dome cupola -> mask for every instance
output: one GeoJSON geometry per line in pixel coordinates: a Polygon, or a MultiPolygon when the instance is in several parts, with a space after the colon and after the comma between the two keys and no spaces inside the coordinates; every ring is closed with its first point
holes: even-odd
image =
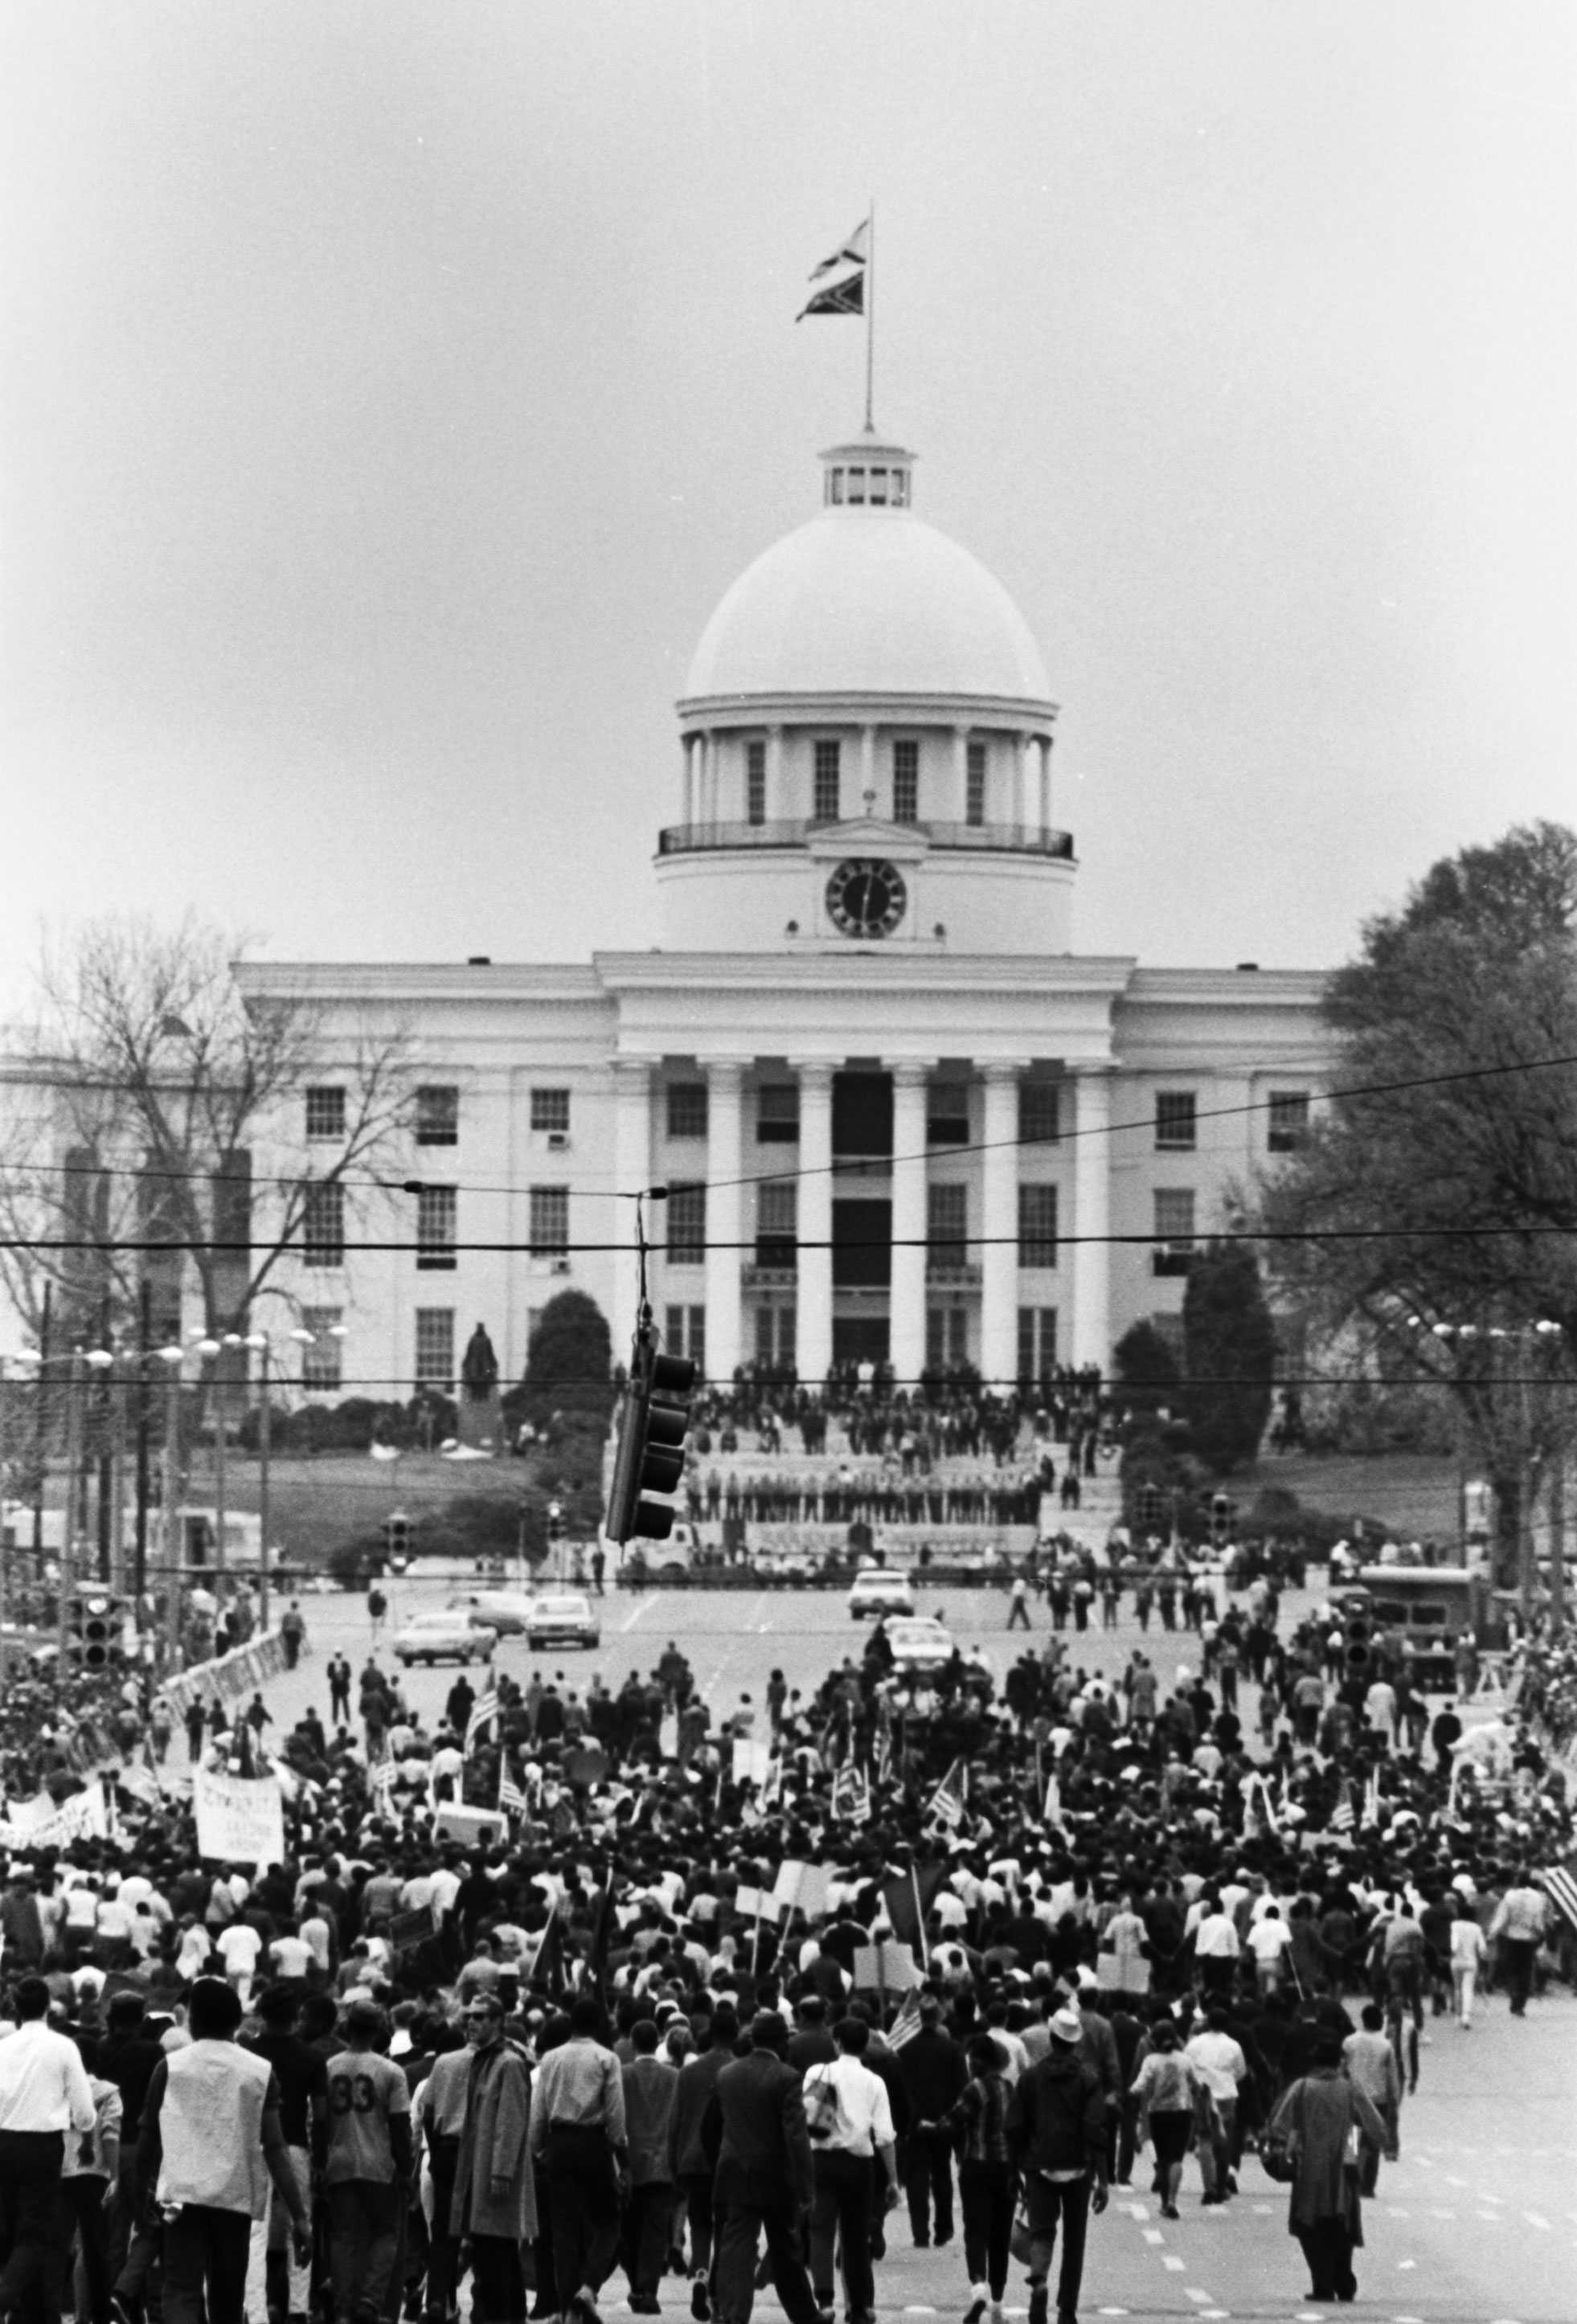
{"type": "Polygon", "coordinates": [[[1073,843],[1051,825],[1051,752],[1056,707],[1037,641],[1007,591],[970,552],[913,513],[915,453],[872,428],[821,453],[821,511],[758,557],[725,594],[700,637],[678,706],[683,744],[682,821],[659,835],[664,941],[686,948],[848,941],[962,943],[967,949],[1065,949],[1073,843]],[[883,909],[851,912],[847,899],[881,893],[883,909]]]}

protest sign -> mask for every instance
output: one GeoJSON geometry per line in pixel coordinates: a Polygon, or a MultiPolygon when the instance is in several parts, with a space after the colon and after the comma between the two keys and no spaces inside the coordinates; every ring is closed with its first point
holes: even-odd
{"type": "Polygon", "coordinates": [[[773,1894],[790,1914],[798,1909],[807,1922],[821,1917],[827,1911],[833,1877],[833,1868],[812,1865],[791,1859],[780,1864],[773,1894]]]}
{"type": "Polygon", "coordinates": [[[486,1847],[498,1844],[505,1834],[507,1819],[496,1811],[447,1803],[439,1807],[434,1818],[434,1837],[438,1840],[450,1839],[466,1847],[486,1847]]]}
{"type": "Polygon", "coordinates": [[[781,1900],[773,1891],[741,1885],[737,1889],[733,1907],[743,1919],[765,1919],[776,1923],[782,1909],[781,1900]]]}
{"type": "Polygon", "coordinates": [[[879,1945],[856,1948],[853,1958],[853,1983],[856,1989],[899,1993],[920,1987],[925,1983],[909,1945],[887,1939],[879,1945]]]}
{"type": "Polygon", "coordinates": [[[761,1786],[766,1783],[771,1765],[772,1751],[770,1742],[737,1738],[733,1742],[732,1779],[736,1783],[750,1781],[761,1786]]]}
{"type": "Polygon", "coordinates": [[[12,1803],[8,1817],[0,1823],[0,1847],[28,1849],[67,1846],[78,1839],[107,1837],[108,1815],[102,1786],[96,1779],[83,1791],[58,1803],[46,1792],[32,1800],[12,1803]]]}
{"type": "Polygon", "coordinates": [[[283,1803],[279,1785],[271,1775],[256,1779],[232,1778],[197,1769],[192,1781],[199,1854],[223,1861],[265,1866],[284,1860],[283,1803]]]}
{"type": "Polygon", "coordinates": [[[429,1905],[392,1914],[388,1930],[388,1940],[396,1955],[413,1950],[434,1933],[434,1917],[429,1905]]]}

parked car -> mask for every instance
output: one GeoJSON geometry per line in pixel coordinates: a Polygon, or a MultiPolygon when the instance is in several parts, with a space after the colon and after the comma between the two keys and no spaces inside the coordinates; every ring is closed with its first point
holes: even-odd
{"type": "Polygon", "coordinates": [[[541,1594],[533,1600],[525,1634],[528,1645],[533,1648],[553,1646],[583,1646],[593,1649],[601,1646],[600,1618],[590,1599],[583,1593],[558,1592],[541,1594]]]}
{"type": "Polygon", "coordinates": [[[868,1567],[857,1572],[846,1600],[852,1618],[860,1619],[870,1614],[915,1616],[916,1608],[915,1595],[905,1573],[883,1567],[868,1567]]]}
{"type": "Polygon", "coordinates": [[[931,1616],[897,1616],[886,1620],[886,1636],[892,1651],[895,1670],[912,1674],[940,1670],[951,1658],[954,1651],[954,1640],[944,1626],[931,1616]]]}
{"type": "Polygon", "coordinates": [[[470,1609],[418,1612],[398,1633],[392,1643],[394,1655],[408,1668],[418,1663],[432,1665],[440,1660],[492,1662],[499,1634],[492,1627],[472,1620],[470,1609]]]}
{"type": "Polygon", "coordinates": [[[467,1614],[475,1626],[491,1627],[502,1637],[525,1635],[536,1600],[530,1592],[479,1588],[453,1595],[447,1601],[448,1611],[467,1614]]]}

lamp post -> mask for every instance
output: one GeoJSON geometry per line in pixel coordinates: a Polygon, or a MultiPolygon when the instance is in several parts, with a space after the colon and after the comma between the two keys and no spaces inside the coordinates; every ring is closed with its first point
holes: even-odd
{"type": "Polygon", "coordinates": [[[262,1398],[259,1418],[260,1619],[263,1634],[267,1635],[270,1618],[270,1574],[269,1571],[271,1412],[270,1375],[272,1347],[268,1333],[260,1332],[247,1335],[245,1346],[259,1354],[262,1398]]]}
{"type": "MultiPolygon", "coordinates": [[[[13,1355],[0,1355],[0,1631],[4,1630],[8,1610],[8,1585],[11,1544],[6,1540],[4,1513],[5,1489],[10,1456],[10,1398],[6,1392],[14,1367],[21,1367],[24,1378],[40,1360],[36,1351],[24,1349],[13,1355]]],[[[0,1676],[5,1673],[4,1655],[0,1655],[0,1676]]]]}

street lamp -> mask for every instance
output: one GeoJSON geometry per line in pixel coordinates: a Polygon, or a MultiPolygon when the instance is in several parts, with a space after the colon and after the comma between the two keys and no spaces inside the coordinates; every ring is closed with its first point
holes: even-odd
{"type": "MultiPolygon", "coordinates": [[[[5,1485],[8,1474],[10,1401],[5,1391],[14,1367],[22,1367],[22,1378],[42,1360],[37,1351],[23,1349],[13,1354],[0,1354],[0,1631],[4,1628],[7,1612],[8,1578],[10,1546],[5,1538],[5,1485]]],[[[5,1660],[0,1655],[0,1674],[4,1674],[5,1660]]]]}

